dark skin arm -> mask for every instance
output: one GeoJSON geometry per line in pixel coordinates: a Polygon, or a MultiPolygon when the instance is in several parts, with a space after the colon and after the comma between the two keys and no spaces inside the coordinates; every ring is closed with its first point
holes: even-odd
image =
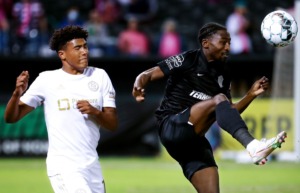
{"type": "Polygon", "coordinates": [[[91,115],[96,122],[103,127],[109,130],[114,131],[117,129],[118,125],[118,120],[116,108],[110,107],[104,107],[101,111],[91,105],[88,101],[84,100],[82,100],[77,102],[77,107],[79,111],[83,114],[86,114],[91,115]]]}
{"type": "Polygon", "coordinates": [[[163,72],[161,71],[160,67],[156,66],[156,67],[151,68],[141,73],[136,77],[133,87],[132,94],[134,98],[135,98],[137,102],[143,102],[145,99],[145,89],[149,82],[157,80],[163,78],[164,76],[163,72]]]}
{"type": "Polygon", "coordinates": [[[14,123],[18,121],[33,110],[34,110],[34,108],[25,104],[24,103],[20,101],[20,98],[25,91],[28,87],[29,74],[28,71],[23,71],[17,78],[16,82],[16,86],[14,91],[7,105],[5,110],[4,117],[5,122],[10,123],[14,123]]]}
{"type": "Polygon", "coordinates": [[[240,113],[242,113],[256,97],[263,93],[268,89],[269,85],[269,80],[264,75],[263,77],[256,81],[254,83],[250,89],[242,99],[236,103],[235,102],[232,106],[237,109],[240,113]]]}

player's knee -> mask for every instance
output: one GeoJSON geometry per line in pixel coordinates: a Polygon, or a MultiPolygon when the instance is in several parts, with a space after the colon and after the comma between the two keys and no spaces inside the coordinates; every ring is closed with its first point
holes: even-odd
{"type": "Polygon", "coordinates": [[[214,96],[213,100],[214,100],[216,105],[222,102],[227,100],[228,101],[230,100],[223,94],[221,93],[219,94],[215,96],[214,96]]]}

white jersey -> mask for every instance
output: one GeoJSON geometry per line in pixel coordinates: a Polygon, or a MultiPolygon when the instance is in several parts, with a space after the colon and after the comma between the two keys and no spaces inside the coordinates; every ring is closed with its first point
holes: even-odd
{"type": "Polygon", "coordinates": [[[86,100],[95,107],[100,110],[104,107],[116,107],[115,100],[115,91],[108,75],[103,69],[92,67],[87,67],[82,75],[75,75],[69,74],[60,69],[40,73],[21,98],[20,100],[30,106],[35,108],[43,104],[46,124],[48,133],[49,147],[47,157],[47,169],[48,175],[54,175],[62,171],[79,171],[90,166],[96,161],[98,161],[98,154],[96,150],[100,136],[100,126],[92,119],[87,114],[83,114],[77,109],[76,104],[78,100],[86,100]]]}

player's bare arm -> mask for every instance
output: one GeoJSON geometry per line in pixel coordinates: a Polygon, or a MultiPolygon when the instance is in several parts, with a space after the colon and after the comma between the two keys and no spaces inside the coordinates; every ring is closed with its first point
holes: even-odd
{"type": "Polygon", "coordinates": [[[9,123],[14,123],[21,119],[23,117],[34,109],[34,108],[27,105],[21,102],[20,99],[21,95],[25,92],[28,87],[29,75],[28,71],[22,71],[20,75],[17,77],[16,82],[16,86],[14,91],[7,105],[4,116],[5,121],[9,123]]]}
{"type": "Polygon", "coordinates": [[[267,79],[264,75],[263,77],[256,81],[253,85],[250,90],[249,89],[250,94],[257,96],[258,96],[264,92],[269,88],[269,82],[268,77],[267,79]]]}
{"type": "Polygon", "coordinates": [[[25,91],[28,87],[29,76],[29,72],[27,71],[22,71],[20,75],[17,77],[15,90],[13,94],[14,95],[18,97],[20,97],[25,91]]]}
{"type": "Polygon", "coordinates": [[[77,102],[77,107],[79,111],[83,114],[87,114],[92,115],[95,119],[95,121],[105,128],[112,131],[116,130],[118,126],[118,120],[116,108],[110,107],[104,107],[101,112],[101,110],[99,110],[90,104],[88,101],[84,100],[81,100],[77,102]]]}
{"type": "Polygon", "coordinates": [[[135,98],[137,102],[143,102],[145,99],[145,88],[149,82],[160,79],[164,77],[164,75],[160,68],[161,67],[156,66],[156,67],[151,68],[141,73],[137,76],[135,81],[134,84],[132,92],[133,97],[135,98]]]}
{"type": "Polygon", "coordinates": [[[264,76],[259,79],[260,80],[255,81],[251,88],[250,89],[244,97],[238,102],[233,105],[236,109],[237,108],[240,113],[242,113],[256,97],[260,95],[266,91],[269,87],[269,79],[264,76]]]}

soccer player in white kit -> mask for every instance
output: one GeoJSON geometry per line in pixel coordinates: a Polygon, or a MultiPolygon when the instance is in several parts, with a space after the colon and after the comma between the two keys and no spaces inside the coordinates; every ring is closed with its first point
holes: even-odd
{"type": "Polygon", "coordinates": [[[98,68],[88,66],[88,48],[87,44],[88,32],[84,29],[78,26],[67,26],[60,29],[55,30],[50,41],[50,48],[56,52],[62,63],[62,68],[54,70],[41,72],[28,88],[29,72],[24,70],[17,78],[15,89],[7,105],[4,118],[7,123],[15,123],[39,106],[43,104],[48,135],[49,145],[46,161],[47,167],[47,172],[53,189],[55,193],[105,193],[105,187],[98,155],[96,150],[100,137],[100,127],[114,131],[118,126],[118,119],[115,101],[115,91],[111,81],[105,70],[98,68]]]}

